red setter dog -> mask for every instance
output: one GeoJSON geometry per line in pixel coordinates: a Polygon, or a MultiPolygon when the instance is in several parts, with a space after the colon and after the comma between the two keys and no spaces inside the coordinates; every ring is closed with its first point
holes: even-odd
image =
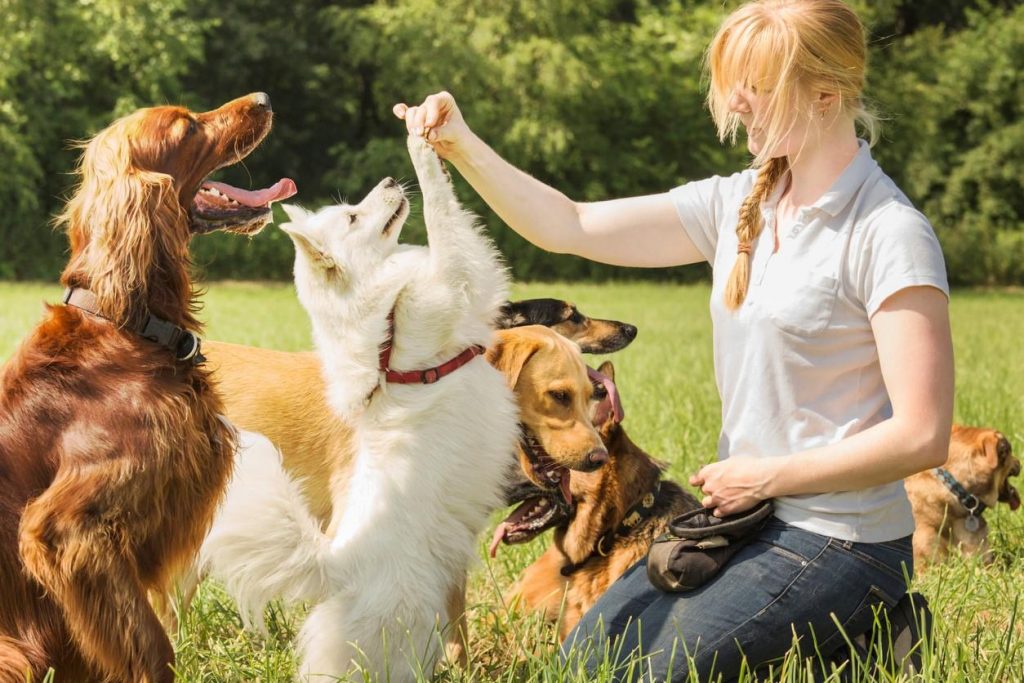
{"type": "Polygon", "coordinates": [[[162,590],[166,577],[198,550],[233,466],[234,434],[217,417],[223,410],[199,355],[196,295],[190,281],[187,249],[190,235],[220,229],[252,234],[270,221],[269,202],[294,194],[294,184],[287,178],[268,190],[252,192],[203,181],[207,175],[246,156],[268,134],[272,118],[269,97],[258,92],[199,115],[179,107],[146,108],[115,122],[85,145],[80,166],[81,183],[59,219],[70,235],[71,259],[62,276],[68,305],[49,306],[42,321],[3,368],[0,392],[0,682],[39,680],[53,666],[57,681],[173,681],[174,650],[147,600],[147,590],[162,590]]]}

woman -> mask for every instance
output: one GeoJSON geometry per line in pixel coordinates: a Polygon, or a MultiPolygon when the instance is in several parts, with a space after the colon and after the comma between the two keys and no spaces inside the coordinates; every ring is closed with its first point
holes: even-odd
{"type": "Polygon", "coordinates": [[[618,660],[642,650],[645,668],[658,680],[684,680],[693,666],[702,680],[713,670],[732,680],[742,669],[780,658],[798,637],[803,654],[827,656],[846,642],[835,623],[852,635],[869,629],[875,605],[893,606],[906,592],[906,578],[912,571],[912,517],[901,479],[945,461],[952,418],[953,370],[946,275],[941,252],[930,225],[872,159],[868,144],[857,137],[857,125],[874,134],[874,121],[862,103],[866,55],[863,28],[855,14],[839,0],[765,0],[744,5],[725,20],[709,48],[709,106],[723,141],[744,127],[755,167],[733,175],[688,183],[665,194],[580,204],[509,165],[470,131],[451,95],[439,92],[417,107],[395,106],[411,133],[424,135],[513,229],[542,248],[625,266],[669,266],[707,260],[714,266],[711,308],[716,378],[723,403],[719,459],[689,478],[704,493],[703,504],[722,516],[746,510],[767,497],[775,499],[775,516],[762,533],[705,586],[688,594],[663,594],[649,584],[642,561],[614,584],[566,641],[580,646],[592,635],[597,649],[611,641],[618,660]]]}

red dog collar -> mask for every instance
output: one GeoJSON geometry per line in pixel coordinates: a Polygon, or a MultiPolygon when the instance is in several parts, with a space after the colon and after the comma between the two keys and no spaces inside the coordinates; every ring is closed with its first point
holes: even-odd
{"type": "Polygon", "coordinates": [[[454,358],[438,366],[424,370],[404,371],[391,370],[389,366],[395,328],[395,309],[392,308],[388,316],[388,334],[379,351],[379,369],[384,374],[386,382],[397,384],[432,384],[466,364],[478,355],[482,354],[485,349],[479,345],[474,345],[464,350],[454,358]]]}

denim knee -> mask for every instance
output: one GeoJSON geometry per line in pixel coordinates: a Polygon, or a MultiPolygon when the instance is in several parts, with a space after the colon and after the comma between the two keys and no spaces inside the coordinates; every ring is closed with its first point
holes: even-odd
{"type": "MultiPolygon", "coordinates": [[[[566,647],[590,646],[583,660],[591,671],[606,660],[623,667],[642,653],[643,680],[684,680],[692,662],[703,678],[722,673],[727,680],[736,676],[746,660],[749,666],[783,656],[797,637],[804,655],[836,648],[845,642],[835,625],[836,621],[849,629],[858,629],[875,606],[894,602],[906,591],[906,577],[912,569],[909,538],[882,544],[857,544],[821,536],[772,520],[756,541],[743,550],[708,584],[687,594],[661,593],[647,582],[645,563],[637,564],[609,589],[566,641],[566,647]]],[[[622,669],[618,680],[632,680],[640,674],[622,669]]]]}

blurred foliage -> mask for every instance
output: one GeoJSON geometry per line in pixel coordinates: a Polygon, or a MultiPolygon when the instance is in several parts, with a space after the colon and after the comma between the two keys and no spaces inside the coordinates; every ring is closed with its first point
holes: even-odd
{"type": "MultiPolygon", "coordinates": [[[[385,176],[412,179],[401,126],[389,111],[396,101],[416,102],[439,88],[454,92],[470,125],[508,160],[580,200],[661,192],[689,179],[733,171],[748,162],[744,150],[721,147],[702,101],[701,56],[719,20],[738,3],[685,0],[456,0],[326,1],[217,0],[0,0],[0,156],[0,278],[54,278],[65,258],[65,241],[48,226],[68,191],[75,157],[68,142],[94,133],[116,116],[149,103],[180,102],[200,111],[255,89],[272,94],[276,130],[245,163],[222,173],[228,183],[263,187],[285,175],[295,179],[306,207],[360,196],[385,176]]],[[[1024,81],[1017,72],[1024,59],[1024,8],[1014,1],[859,0],[852,2],[871,30],[869,96],[885,119],[876,158],[934,223],[945,250],[953,283],[1024,283],[1024,81]]],[[[467,186],[460,185],[460,197],[485,219],[519,279],[697,278],[707,267],[633,271],[540,252],[502,225],[467,186]]],[[[209,277],[288,278],[291,271],[292,247],[279,231],[269,230],[252,241],[217,235],[195,240],[196,260],[209,277]]],[[[422,239],[421,227],[407,227],[411,239],[422,239]]]]}

